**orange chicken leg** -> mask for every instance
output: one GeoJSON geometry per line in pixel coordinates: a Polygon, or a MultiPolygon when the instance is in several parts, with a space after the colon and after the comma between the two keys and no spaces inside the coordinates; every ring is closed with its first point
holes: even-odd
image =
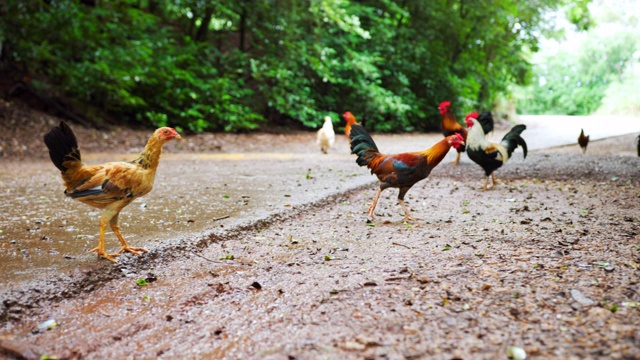
{"type": "Polygon", "coordinates": [[[118,213],[111,219],[110,224],[111,228],[119,240],[122,246],[118,254],[126,251],[135,255],[139,256],[143,253],[149,251],[144,248],[132,247],[129,246],[123,237],[119,229],[118,221],[118,217],[119,213],[118,213]]]}

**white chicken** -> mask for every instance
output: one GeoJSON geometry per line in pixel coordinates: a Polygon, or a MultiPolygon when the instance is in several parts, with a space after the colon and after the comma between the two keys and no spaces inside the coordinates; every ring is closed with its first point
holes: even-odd
{"type": "Polygon", "coordinates": [[[322,128],[318,130],[317,135],[317,143],[320,147],[321,151],[326,154],[328,149],[332,147],[335,141],[335,133],[333,127],[332,121],[330,116],[326,116],[322,128]]]}

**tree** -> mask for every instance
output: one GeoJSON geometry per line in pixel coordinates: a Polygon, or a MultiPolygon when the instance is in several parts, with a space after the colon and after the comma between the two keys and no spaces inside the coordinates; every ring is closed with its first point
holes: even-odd
{"type": "Polygon", "coordinates": [[[453,0],[439,1],[417,0],[306,0],[229,1],[215,0],[76,2],[67,0],[53,2],[11,1],[2,10],[3,63],[13,71],[31,77],[35,90],[75,105],[76,110],[95,117],[101,114],[155,126],[169,124],[198,132],[207,130],[240,131],[254,129],[263,124],[298,124],[312,128],[320,125],[324,116],[329,114],[336,118],[346,109],[367,120],[368,127],[380,131],[435,130],[440,122],[435,106],[443,99],[453,100],[460,115],[466,110],[491,108],[494,98],[512,83],[525,83],[530,77],[531,66],[522,55],[537,48],[537,37],[549,27],[543,15],[545,11],[557,7],[562,0],[539,0],[527,2],[500,0],[453,0]]]}
{"type": "MultiPolygon", "coordinates": [[[[575,50],[564,50],[546,55],[534,67],[535,76],[533,85],[521,89],[517,104],[520,113],[537,114],[553,114],[586,115],[592,114],[600,108],[607,91],[612,84],[621,84],[626,80],[622,75],[637,62],[637,52],[640,48],[640,32],[637,28],[637,18],[632,14],[627,14],[624,9],[608,4],[595,4],[597,18],[579,22],[578,28],[590,23],[588,31],[582,34],[583,40],[573,46],[575,50]],[[594,26],[595,21],[602,22],[603,26],[594,26]]],[[[617,99],[608,103],[618,103],[608,108],[623,107],[633,109],[638,102],[638,96],[617,93],[617,99]]]]}

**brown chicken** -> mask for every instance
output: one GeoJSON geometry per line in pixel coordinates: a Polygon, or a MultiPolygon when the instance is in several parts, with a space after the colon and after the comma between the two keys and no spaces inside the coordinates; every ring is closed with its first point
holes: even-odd
{"type": "Polygon", "coordinates": [[[405,214],[405,220],[420,220],[411,216],[404,202],[404,197],[408,190],[417,182],[428,177],[433,168],[439,164],[446,155],[452,146],[457,149],[465,144],[461,134],[455,134],[445,138],[428,149],[423,151],[389,155],[381,154],[372,138],[361,125],[354,124],[351,129],[350,135],[351,143],[351,152],[359,157],[355,160],[359,166],[366,166],[380,179],[380,184],[372,204],[367,212],[373,220],[376,205],[382,191],[390,187],[399,188],[398,200],[405,214]]]}
{"type": "MultiPolygon", "coordinates": [[[[458,123],[450,109],[451,103],[448,101],[444,101],[439,104],[438,109],[442,116],[441,124],[444,137],[447,137],[457,133],[461,135],[466,142],[467,134],[467,129],[466,129],[458,123]]],[[[457,155],[454,161],[455,164],[459,164],[461,153],[465,151],[465,147],[464,145],[457,148],[457,155]]]]}
{"type": "Polygon", "coordinates": [[[65,188],[65,195],[88,205],[105,210],[100,220],[100,237],[98,246],[90,251],[97,252],[98,257],[103,257],[112,262],[117,262],[115,258],[125,251],[137,255],[148,250],[142,248],[130,247],[121,234],[118,224],[118,216],[121,210],[135,199],[145,195],[151,191],[162,150],[162,146],[167,142],[173,139],[181,139],[180,135],[172,128],[166,127],[159,128],[154,132],[141,154],[135,159],[129,162],[113,162],[97,165],[85,165],[82,161],[75,134],[66,123],[61,122],[59,126],[55,127],[44,136],[44,141],[49,150],[50,157],[55,166],[60,170],[65,188]],[[105,249],[105,231],[108,223],[121,243],[122,247],[118,253],[108,254],[105,249]]]}
{"type": "Polygon", "coordinates": [[[344,130],[345,135],[349,138],[349,136],[351,129],[352,125],[357,124],[358,124],[356,118],[351,112],[347,111],[343,114],[346,124],[344,130]]]}
{"type": "Polygon", "coordinates": [[[588,142],[589,144],[589,137],[591,136],[585,136],[583,129],[581,129],[581,132],[578,138],[578,143],[581,148],[583,153],[586,153],[588,142]]]}

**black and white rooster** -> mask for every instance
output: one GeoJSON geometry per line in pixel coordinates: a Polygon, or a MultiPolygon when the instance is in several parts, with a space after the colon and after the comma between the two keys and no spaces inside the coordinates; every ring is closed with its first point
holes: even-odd
{"type": "Polygon", "coordinates": [[[498,144],[490,142],[486,137],[486,133],[485,129],[493,129],[493,118],[491,112],[484,112],[478,116],[477,113],[471,113],[465,119],[468,130],[467,139],[467,147],[466,152],[470,159],[479,165],[484,169],[486,176],[485,183],[482,189],[484,190],[492,188],[496,185],[496,180],[493,172],[508,161],[514,151],[518,146],[522,147],[525,159],[527,154],[527,144],[520,135],[527,127],[521,124],[513,127],[502,139],[498,144]],[[492,177],[492,183],[489,187],[489,177],[492,177]]]}

